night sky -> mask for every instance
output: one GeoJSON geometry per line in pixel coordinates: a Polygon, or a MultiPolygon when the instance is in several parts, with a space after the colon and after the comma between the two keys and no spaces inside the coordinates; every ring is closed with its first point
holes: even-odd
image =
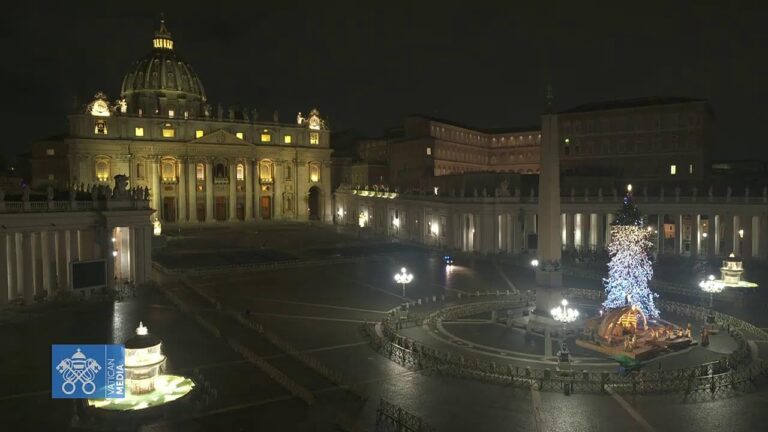
{"type": "Polygon", "coordinates": [[[0,33],[4,55],[1,75],[6,97],[2,106],[4,154],[11,156],[24,151],[29,142],[65,131],[65,116],[77,95],[83,104],[99,89],[115,100],[124,74],[136,60],[149,52],[160,13],[164,12],[178,53],[196,68],[212,106],[236,104],[260,110],[261,118],[270,118],[277,108],[283,121],[292,121],[297,113],[317,106],[335,131],[353,128],[372,135],[402,124],[405,114],[422,113],[480,127],[501,127],[537,124],[547,83],[553,84],[557,110],[592,101],[652,96],[684,96],[710,99],[716,118],[715,157],[733,159],[768,158],[763,131],[768,122],[768,32],[765,24],[768,8],[760,1],[685,2],[673,1],[613,2],[567,1],[557,2],[475,1],[460,5],[445,1],[314,2],[292,1],[278,3],[210,1],[204,2],[113,2],[69,1],[5,6],[0,33]]]}

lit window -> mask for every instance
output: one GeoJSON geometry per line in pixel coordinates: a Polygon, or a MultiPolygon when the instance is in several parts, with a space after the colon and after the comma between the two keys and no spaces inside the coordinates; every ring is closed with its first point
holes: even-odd
{"type": "Polygon", "coordinates": [[[261,141],[266,143],[271,142],[271,134],[267,133],[262,133],[260,137],[261,141]]]}
{"type": "Polygon", "coordinates": [[[291,144],[292,142],[292,136],[290,135],[284,135],[284,143],[287,144],[291,144]]]}
{"type": "Polygon", "coordinates": [[[109,161],[102,159],[95,161],[95,173],[97,180],[102,181],[106,181],[109,179],[110,173],[109,161]]]}
{"type": "Polygon", "coordinates": [[[319,144],[319,133],[315,132],[311,132],[310,135],[310,144],[319,144]]]}
{"type": "Polygon", "coordinates": [[[162,136],[166,138],[171,138],[175,137],[175,130],[172,128],[164,128],[162,131],[162,136]]]}
{"type": "Polygon", "coordinates": [[[318,182],[320,178],[320,170],[319,165],[315,163],[311,163],[309,166],[309,173],[310,181],[314,183],[314,182],[318,182]]]}
{"type": "Polygon", "coordinates": [[[431,147],[427,147],[426,149],[426,153],[427,155],[431,155],[432,154],[432,150],[431,147]]]}
{"type": "Polygon", "coordinates": [[[569,145],[570,141],[570,139],[569,138],[565,138],[564,142],[566,146],[569,145]]]}
{"type": "Polygon", "coordinates": [[[244,138],[244,136],[243,132],[236,132],[235,134],[238,139],[243,140],[244,138]]]}
{"type": "Polygon", "coordinates": [[[271,161],[265,160],[259,163],[259,175],[261,182],[266,183],[271,183],[273,180],[273,176],[272,165],[271,161]]]}
{"type": "Polygon", "coordinates": [[[51,156],[55,155],[55,150],[53,148],[49,148],[47,149],[46,150],[46,155],[51,156]]]}
{"type": "Polygon", "coordinates": [[[204,131],[202,130],[196,130],[195,133],[195,138],[200,138],[204,136],[204,131]]]}
{"type": "Polygon", "coordinates": [[[170,118],[174,118],[175,114],[175,111],[171,109],[169,109],[168,112],[168,117],[170,118]]]}
{"type": "Polygon", "coordinates": [[[236,169],[236,179],[240,181],[244,180],[244,165],[242,164],[237,164],[236,169]]]}
{"type": "Polygon", "coordinates": [[[48,174],[48,180],[50,181],[54,180],[54,174],[50,173],[52,174],[48,174]]]}
{"type": "Polygon", "coordinates": [[[139,137],[143,137],[144,135],[144,131],[143,127],[136,127],[135,130],[135,136],[139,137]]]}
{"type": "Polygon", "coordinates": [[[202,163],[198,163],[196,166],[196,179],[199,181],[204,181],[205,179],[205,167],[202,163]]]}
{"type": "Polygon", "coordinates": [[[184,111],[184,118],[186,121],[189,117],[189,113],[188,111],[184,111]]]}
{"type": "Polygon", "coordinates": [[[676,175],[677,169],[676,165],[672,164],[671,166],[670,164],[670,175],[676,175]]]}
{"type": "Polygon", "coordinates": [[[693,174],[694,168],[693,164],[689,164],[689,174],[693,174]]]}
{"type": "Polygon", "coordinates": [[[174,181],[176,178],[175,167],[173,161],[163,161],[161,165],[161,171],[162,177],[164,181],[174,181]]]}
{"type": "Polygon", "coordinates": [[[97,120],[95,123],[94,129],[94,133],[97,134],[107,134],[107,126],[106,121],[102,120],[97,120]]]}

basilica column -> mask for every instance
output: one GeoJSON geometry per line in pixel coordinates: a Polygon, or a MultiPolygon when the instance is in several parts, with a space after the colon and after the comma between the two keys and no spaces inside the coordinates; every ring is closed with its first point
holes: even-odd
{"type": "Polygon", "coordinates": [[[187,222],[187,204],[186,200],[187,196],[187,186],[185,164],[187,158],[179,158],[179,171],[178,169],[179,176],[177,185],[178,207],[179,211],[177,221],[179,224],[187,222]]]}
{"type": "Polygon", "coordinates": [[[151,174],[151,198],[152,208],[156,210],[155,214],[158,219],[162,219],[163,217],[160,206],[161,204],[161,198],[160,177],[159,158],[156,157],[152,159],[147,159],[152,169],[150,170],[151,174]]]}
{"type": "Polygon", "coordinates": [[[10,298],[10,287],[12,286],[9,282],[8,248],[8,243],[7,239],[8,235],[4,233],[0,233],[0,307],[6,305],[10,298]]]}
{"type": "Polygon", "coordinates": [[[187,167],[188,175],[187,184],[189,213],[188,218],[189,222],[198,222],[197,217],[197,188],[196,165],[192,159],[188,159],[187,167]]]}
{"type": "Polygon", "coordinates": [[[252,167],[253,161],[249,159],[246,159],[245,164],[245,177],[244,181],[245,185],[245,220],[250,222],[253,218],[253,201],[254,203],[253,192],[252,167]]]}
{"type": "Polygon", "coordinates": [[[207,159],[205,165],[205,186],[206,208],[206,217],[205,222],[210,223],[214,222],[214,204],[213,199],[214,195],[213,174],[213,159],[207,159]]]}
{"type": "Polygon", "coordinates": [[[252,181],[253,183],[254,199],[256,200],[255,219],[260,220],[262,219],[261,206],[261,189],[259,181],[260,177],[259,169],[259,161],[257,158],[254,162],[253,177],[252,181]]]}
{"type": "Polygon", "coordinates": [[[23,297],[26,305],[32,304],[34,301],[34,259],[33,234],[29,232],[25,232],[21,234],[22,264],[22,273],[19,275],[22,282],[23,290],[23,297]]]}
{"type": "Polygon", "coordinates": [[[229,168],[229,192],[228,205],[229,209],[228,220],[231,221],[237,221],[237,216],[236,208],[237,200],[236,185],[237,181],[236,174],[236,163],[230,163],[229,168]]]}

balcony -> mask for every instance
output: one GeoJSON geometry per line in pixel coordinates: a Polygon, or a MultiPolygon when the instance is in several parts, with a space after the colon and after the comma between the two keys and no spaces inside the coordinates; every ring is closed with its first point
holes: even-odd
{"type": "Polygon", "coordinates": [[[228,184],[229,182],[229,178],[227,177],[214,177],[213,182],[215,184],[228,184]]]}

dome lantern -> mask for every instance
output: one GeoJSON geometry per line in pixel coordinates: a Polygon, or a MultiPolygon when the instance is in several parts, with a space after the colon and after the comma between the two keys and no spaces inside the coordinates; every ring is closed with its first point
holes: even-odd
{"type": "Polygon", "coordinates": [[[160,28],[155,32],[155,36],[153,40],[153,48],[158,49],[162,49],[173,50],[173,41],[171,37],[171,34],[166,27],[164,18],[161,14],[160,28]]]}

